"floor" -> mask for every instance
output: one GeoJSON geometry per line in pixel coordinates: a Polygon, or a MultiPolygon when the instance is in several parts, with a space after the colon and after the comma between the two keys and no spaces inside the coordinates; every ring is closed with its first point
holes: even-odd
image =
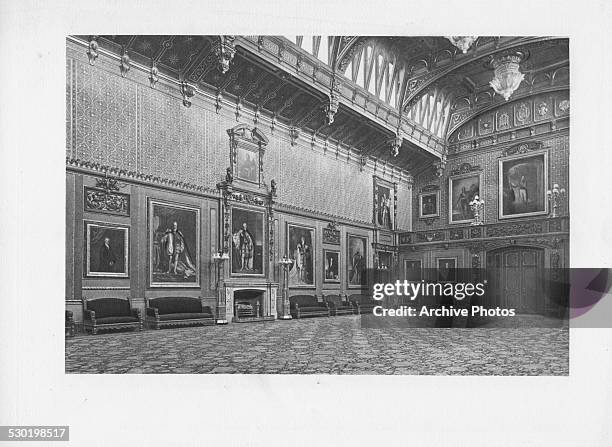
{"type": "Polygon", "coordinates": [[[556,328],[480,328],[476,329],[424,328],[392,328],[362,329],[359,316],[336,317],[199,327],[177,328],[131,332],[102,333],[97,335],[79,335],[66,341],[66,373],[184,373],[305,374],[400,374],[423,375],[569,375],[569,330],[556,328]]]}

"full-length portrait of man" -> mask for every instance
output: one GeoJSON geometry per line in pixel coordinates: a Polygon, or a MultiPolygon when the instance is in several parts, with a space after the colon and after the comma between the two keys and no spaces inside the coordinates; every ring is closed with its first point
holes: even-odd
{"type": "Polygon", "coordinates": [[[178,228],[178,223],[174,221],[171,229],[167,229],[162,239],[163,252],[166,256],[168,260],[168,268],[167,273],[177,275],[182,275],[185,279],[195,275],[196,269],[193,264],[188,245],[183,234],[178,228]]]}
{"type": "Polygon", "coordinates": [[[254,239],[248,228],[247,222],[243,222],[242,227],[235,235],[234,242],[238,249],[240,255],[241,265],[240,264],[241,270],[253,270],[254,239]]]}

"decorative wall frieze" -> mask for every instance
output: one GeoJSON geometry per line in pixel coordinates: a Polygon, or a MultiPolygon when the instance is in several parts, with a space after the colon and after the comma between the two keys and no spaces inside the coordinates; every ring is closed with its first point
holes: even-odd
{"type": "Polygon", "coordinates": [[[508,223],[485,224],[477,227],[473,226],[446,228],[438,230],[430,230],[400,233],[399,237],[400,245],[405,245],[446,241],[464,241],[476,240],[480,241],[488,239],[495,240],[508,240],[514,238],[520,238],[531,237],[535,243],[545,244],[545,241],[562,238],[569,234],[569,218],[564,217],[552,219],[548,218],[518,222],[508,223]]]}
{"type": "Polygon", "coordinates": [[[348,218],[319,211],[319,210],[307,208],[281,202],[275,202],[274,206],[277,211],[300,215],[305,217],[316,218],[320,220],[328,220],[335,221],[342,224],[358,226],[358,227],[370,229],[375,229],[375,226],[371,222],[355,219],[348,218]]]}
{"type": "Polygon", "coordinates": [[[67,157],[66,162],[67,169],[72,169],[98,175],[103,174],[107,174],[129,181],[135,181],[161,187],[206,195],[211,195],[218,196],[217,190],[201,185],[195,184],[148,174],[140,173],[98,163],[67,157]]]}

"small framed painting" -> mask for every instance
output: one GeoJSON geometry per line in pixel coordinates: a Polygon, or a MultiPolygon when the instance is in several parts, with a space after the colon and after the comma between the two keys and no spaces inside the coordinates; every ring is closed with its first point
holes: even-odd
{"type": "Polygon", "coordinates": [[[97,222],[85,221],[85,251],[84,255],[85,263],[84,277],[90,277],[125,278],[129,277],[129,226],[97,222]]]}
{"type": "Polygon", "coordinates": [[[419,217],[422,218],[438,217],[440,214],[439,206],[440,202],[440,191],[427,192],[419,194],[419,217]]]}
{"type": "Polygon", "coordinates": [[[457,258],[437,258],[438,282],[457,282],[457,258]]]}
{"type": "Polygon", "coordinates": [[[336,250],[331,250],[323,249],[324,267],[324,282],[329,283],[340,283],[339,271],[340,272],[339,266],[340,256],[340,252],[336,250]]]}

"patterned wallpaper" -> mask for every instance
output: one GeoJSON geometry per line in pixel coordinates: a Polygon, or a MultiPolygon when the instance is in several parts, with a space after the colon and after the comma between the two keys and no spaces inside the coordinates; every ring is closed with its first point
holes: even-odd
{"type": "MultiPolygon", "coordinates": [[[[162,87],[152,89],[146,84],[137,82],[132,77],[122,78],[118,72],[109,72],[99,60],[91,67],[81,56],[69,50],[67,64],[67,138],[66,157],[99,163],[154,176],[187,182],[214,188],[229,165],[229,138],[225,130],[239,124],[227,115],[217,114],[194,103],[190,108],[184,107],[178,93],[162,87]]],[[[279,202],[340,217],[369,223],[372,219],[372,170],[365,168],[362,173],[355,161],[347,162],[346,157],[336,159],[334,150],[328,150],[325,154],[302,141],[293,146],[282,132],[271,133],[269,126],[262,126],[262,130],[270,140],[264,159],[264,174],[266,183],[273,178],[277,181],[279,202]]],[[[410,198],[406,188],[400,184],[398,199],[398,222],[401,229],[409,228],[410,212],[410,198]]],[[[388,175],[384,176],[379,170],[376,174],[397,182],[388,175]]]]}

